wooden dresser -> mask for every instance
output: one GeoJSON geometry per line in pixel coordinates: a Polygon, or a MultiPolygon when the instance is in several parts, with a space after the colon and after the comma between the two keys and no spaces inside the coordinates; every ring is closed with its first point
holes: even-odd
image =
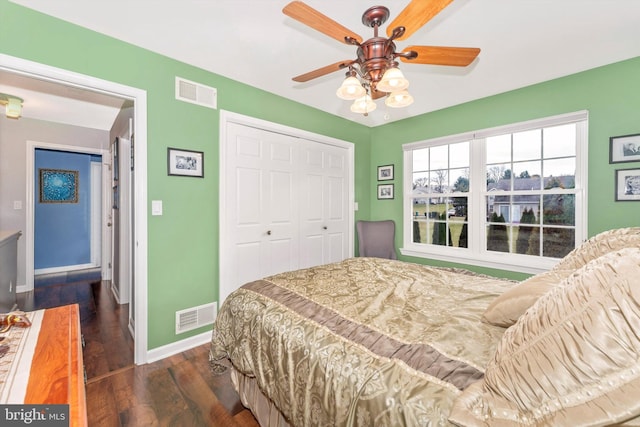
{"type": "Polygon", "coordinates": [[[26,336],[24,341],[32,341],[24,346],[30,350],[24,350],[20,355],[20,360],[16,361],[19,365],[14,374],[12,387],[17,393],[8,398],[5,403],[19,403],[32,404],[69,404],[70,426],[87,426],[86,401],[80,327],[79,309],[77,304],[65,306],[33,312],[39,323],[39,331],[26,336]],[[30,366],[27,359],[31,357],[30,366]]]}

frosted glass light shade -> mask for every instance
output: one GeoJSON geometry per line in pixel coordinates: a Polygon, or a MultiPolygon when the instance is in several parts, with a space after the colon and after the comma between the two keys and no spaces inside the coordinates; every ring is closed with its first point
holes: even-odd
{"type": "Polygon", "coordinates": [[[377,108],[377,105],[374,103],[369,95],[364,96],[355,100],[351,107],[351,111],[355,113],[367,114],[373,111],[377,108]]]}
{"type": "Polygon", "coordinates": [[[413,97],[405,90],[400,90],[402,91],[393,92],[389,95],[385,101],[386,105],[393,108],[398,108],[405,107],[413,103],[414,101],[413,97]]]}
{"type": "Polygon", "coordinates": [[[340,98],[346,100],[354,100],[361,97],[365,95],[366,91],[360,82],[356,77],[350,76],[345,79],[342,84],[337,90],[336,95],[340,98]]]}
{"type": "Polygon", "coordinates": [[[19,98],[15,98],[9,97],[6,107],[6,117],[11,118],[17,119],[21,116],[22,106],[22,100],[19,98]]]}
{"type": "Polygon", "coordinates": [[[23,99],[15,96],[6,94],[0,93],[0,105],[5,105],[5,113],[8,118],[16,119],[20,117],[22,112],[22,107],[23,99]]]}
{"type": "Polygon", "coordinates": [[[404,76],[400,69],[394,67],[388,69],[383,75],[381,79],[376,86],[377,90],[388,93],[393,92],[400,91],[405,89],[409,86],[409,82],[404,76]]]}

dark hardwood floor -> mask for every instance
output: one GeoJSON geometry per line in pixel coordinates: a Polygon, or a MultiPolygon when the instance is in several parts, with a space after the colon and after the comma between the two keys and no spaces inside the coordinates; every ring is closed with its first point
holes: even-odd
{"type": "Polygon", "coordinates": [[[228,374],[215,376],[209,369],[207,344],[147,365],[137,366],[133,364],[133,341],[127,328],[128,305],[118,305],[109,289],[109,282],[76,281],[68,283],[39,286],[32,292],[18,294],[19,309],[28,311],[76,303],[80,306],[81,328],[85,343],[83,354],[87,380],[86,386],[88,426],[181,426],[258,427],[257,422],[251,413],[242,406],[228,374]]]}

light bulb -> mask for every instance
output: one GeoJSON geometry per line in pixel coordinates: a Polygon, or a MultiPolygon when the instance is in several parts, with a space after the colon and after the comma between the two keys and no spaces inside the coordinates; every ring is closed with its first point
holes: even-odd
{"type": "Polygon", "coordinates": [[[353,100],[363,96],[366,92],[365,88],[362,85],[356,77],[350,76],[345,79],[342,84],[337,90],[336,94],[339,98],[347,100],[353,100]]]}
{"type": "Polygon", "coordinates": [[[379,91],[390,93],[391,92],[400,91],[405,89],[409,86],[409,82],[404,76],[402,72],[396,67],[387,69],[383,75],[381,80],[378,83],[376,87],[379,91]]]}
{"type": "Polygon", "coordinates": [[[378,106],[374,103],[369,95],[366,95],[362,97],[355,100],[351,107],[351,111],[355,113],[360,113],[366,115],[370,112],[374,111],[378,106]]]}
{"type": "Polygon", "coordinates": [[[414,101],[413,97],[405,90],[400,90],[402,91],[393,92],[389,95],[385,101],[386,105],[393,108],[398,108],[405,107],[413,103],[414,101]]]}

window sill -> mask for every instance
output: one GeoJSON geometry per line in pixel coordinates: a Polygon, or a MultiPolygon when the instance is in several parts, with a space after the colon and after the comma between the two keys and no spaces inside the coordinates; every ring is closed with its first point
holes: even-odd
{"type": "Polygon", "coordinates": [[[559,260],[555,259],[536,259],[534,264],[528,257],[509,254],[496,253],[482,257],[471,253],[464,249],[448,248],[444,251],[429,251],[417,250],[410,248],[400,248],[400,253],[405,256],[442,261],[464,265],[469,265],[530,274],[537,274],[547,271],[553,267],[559,260]]]}

